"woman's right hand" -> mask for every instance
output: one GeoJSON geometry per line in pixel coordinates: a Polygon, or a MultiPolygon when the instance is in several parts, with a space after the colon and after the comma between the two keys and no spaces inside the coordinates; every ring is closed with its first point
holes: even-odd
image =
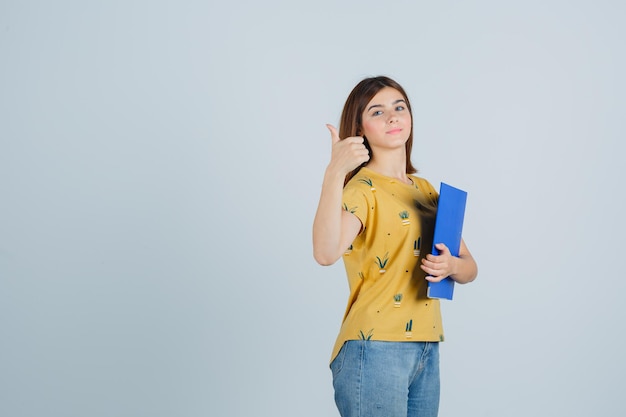
{"type": "Polygon", "coordinates": [[[358,167],[362,164],[370,159],[369,151],[364,144],[364,138],[360,136],[349,137],[341,140],[337,130],[334,126],[327,124],[326,126],[330,132],[332,144],[331,160],[329,165],[329,169],[344,176],[358,167]]]}

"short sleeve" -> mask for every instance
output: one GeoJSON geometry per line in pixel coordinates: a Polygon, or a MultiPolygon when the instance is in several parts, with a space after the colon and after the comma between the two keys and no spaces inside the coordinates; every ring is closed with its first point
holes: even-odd
{"type": "Polygon", "coordinates": [[[344,189],[342,199],[343,205],[343,209],[355,215],[361,222],[364,228],[367,223],[369,204],[368,191],[362,186],[355,182],[349,182],[344,189]]]}

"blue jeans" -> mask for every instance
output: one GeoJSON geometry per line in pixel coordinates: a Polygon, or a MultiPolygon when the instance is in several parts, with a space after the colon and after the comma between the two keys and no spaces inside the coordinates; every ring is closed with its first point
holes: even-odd
{"type": "Polygon", "coordinates": [[[395,342],[351,340],[346,342],[330,366],[332,370],[336,404],[342,417],[436,417],[438,413],[440,390],[439,361],[439,345],[435,342],[395,342]]]}

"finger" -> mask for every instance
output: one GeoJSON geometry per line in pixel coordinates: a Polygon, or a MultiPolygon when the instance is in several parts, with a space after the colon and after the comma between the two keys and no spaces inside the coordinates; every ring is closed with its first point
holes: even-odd
{"type": "Polygon", "coordinates": [[[422,265],[420,265],[422,269],[430,274],[435,275],[441,275],[449,271],[449,264],[444,261],[437,261],[439,260],[434,261],[422,260],[422,265]]]}
{"type": "Polygon", "coordinates": [[[332,144],[336,144],[337,143],[340,141],[339,135],[337,129],[333,126],[329,124],[326,124],[326,126],[330,132],[331,136],[332,144]]]}
{"type": "Polygon", "coordinates": [[[421,269],[427,273],[429,275],[440,275],[440,273],[437,268],[427,265],[420,265],[421,269]]]}
{"type": "Polygon", "coordinates": [[[365,149],[366,149],[364,143],[364,138],[361,136],[355,136],[351,137],[344,139],[349,142],[349,143],[363,145],[362,148],[365,149]]]}
{"type": "Polygon", "coordinates": [[[427,254],[425,258],[423,260],[424,262],[428,262],[427,261],[433,264],[439,262],[441,262],[440,259],[441,254],[427,254]]]}
{"type": "Polygon", "coordinates": [[[439,276],[426,275],[425,279],[429,281],[434,283],[442,281],[445,277],[439,276]]]}
{"type": "Polygon", "coordinates": [[[440,274],[435,270],[427,267],[423,265],[420,265],[420,267],[426,274],[426,279],[430,281],[435,281],[440,278],[440,274]]]}
{"type": "Polygon", "coordinates": [[[438,266],[434,264],[424,264],[419,267],[430,275],[439,275],[441,274],[440,269],[442,269],[438,266]]]}
{"type": "Polygon", "coordinates": [[[443,243],[438,243],[434,246],[440,251],[440,255],[444,253],[449,252],[449,250],[447,246],[443,243]]]}

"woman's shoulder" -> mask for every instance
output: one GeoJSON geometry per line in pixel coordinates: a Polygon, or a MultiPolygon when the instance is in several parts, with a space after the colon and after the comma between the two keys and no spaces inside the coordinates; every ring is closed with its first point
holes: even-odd
{"type": "Polygon", "coordinates": [[[377,181],[375,173],[371,171],[364,168],[361,168],[348,182],[345,188],[369,189],[374,188],[377,181]]]}
{"type": "Polygon", "coordinates": [[[413,174],[409,174],[409,176],[414,183],[414,184],[418,185],[418,184],[423,186],[435,189],[434,188],[430,182],[426,178],[413,174]]]}
{"type": "Polygon", "coordinates": [[[432,199],[436,200],[438,197],[438,192],[432,184],[426,179],[422,177],[412,174],[409,175],[413,182],[415,188],[423,194],[432,199]]]}

